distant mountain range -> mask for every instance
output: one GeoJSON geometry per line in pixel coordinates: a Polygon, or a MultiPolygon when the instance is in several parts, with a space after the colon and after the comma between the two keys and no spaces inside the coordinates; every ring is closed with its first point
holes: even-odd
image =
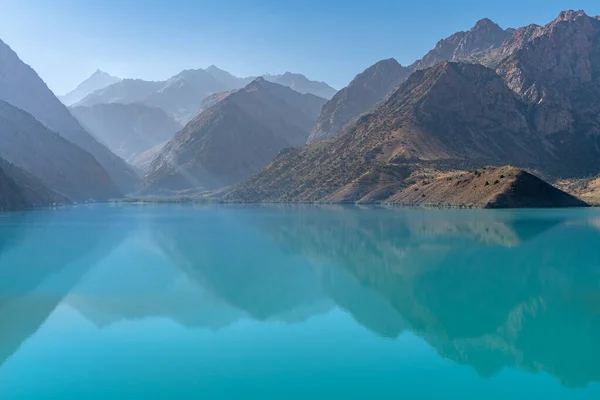
{"type": "Polygon", "coordinates": [[[80,101],[94,91],[102,89],[117,82],[121,81],[121,79],[110,75],[107,73],[97,69],[96,72],[87,79],[81,83],[72,91],[62,96],[57,97],[67,106],[70,106],[80,101]]]}
{"type": "MultiPolygon", "coordinates": [[[[99,104],[121,103],[125,104],[134,103],[143,103],[148,105],[160,107],[182,124],[186,124],[204,109],[204,100],[230,91],[240,89],[257,78],[255,77],[239,78],[213,65],[205,69],[185,70],[165,81],[155,82],[132,79],[125,79],[90,92],[73,106],[89,106],[99,104]]],[[[287,73],[280,75],[264,75],[265,79],[291,88],[301,93],[310,93],[329,100],[337,91],[325,83],[312,81],[300,74],[287,73]]],[[[96,80],[93,76],[87,80],[96,80]]]]}
{"type": "Polygon", "coordinates": [[[283,148],[304,144],[323,104],[326,100],[310,94],[301,94],[281,85],[269,82],[262,78],[258,78],[242,89],[235,92],[202,113],[192,121],[167,144],[153,161],[144,179],[144,191],[155,192],[162,189],[174,191],[200,187],[207,189],[214,189],[230,185],[245,179],[262,168],[283,148]]]}

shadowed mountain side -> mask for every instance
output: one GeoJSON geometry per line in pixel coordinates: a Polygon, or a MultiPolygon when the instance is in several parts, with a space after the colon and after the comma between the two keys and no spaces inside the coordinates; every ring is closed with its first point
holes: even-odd
{"type": "Polygon", "coordinates": [[[31,207],[30,203],[26,198],[20,187],[15,182],[4,170],[4,164],[0,169],[0,212],[2,212],[23,209],[31,207]]]}
{"type": "Polygon", "coordinates": [[[300,94],[286,87],[259,78],[244,88],[235,92],[202,113],[177,134],[161,151],[151,164],[144,178],[143,192],[148,193],[183,190],[193,188],[215,189],[237,183],[264,167],[282,148],[304,144],[325,100],[309,94],[300,94]]]}
{"type": "Polygon", "coordinates": [[[12,214],[0,222],[0,264],[0,320],[2,328],[0,344],[0,365],[4,362],[23,342],[39,328],[54,309],[75,286],[84,274],[121,243],[127,233],[126,225],[122,224],[119,211],[114,209],[104,214],[101,221],[86,207],[52,211],[40,211],[12,214]],[[16,238],[7,241],[3,238],[16,238]]]}
{"type": "Polygon", "coordinates": [[[100,104],[89,107],[74,107],[70,109],[74,116],[99,140],[106,145],[116,154],[128,161],[142,153],[151,149],[157,145],[171,139],[183,127],[160,108],[147,106],[139,103],[125,104],[114,104],[100,104]]]}
{"type": "Polygon", "coordinates": [[[33,176],[24,170],[0,158],[0,169],[5,177],[3,190],[0,191],[5,196],[10,199],[9,204],[20,204],[20,207],[12,207],[4,208],[4,211],[11,209],[37,208],[60,205],[71,204],[72,201],[50,189],[37,178],[33,176]],[[11,197],[16,195],[18,197],[11,197]]]}
{"type": "MultiPolygon", "coordinates": [[[[132,168],[123,160],[114,154],[81,127],[77,120],[70,114],[68,110],[54,95],[33,69],[21,61],[15,52],[0,40],[0,99],[30,114],[48,129],[57,133],[65,139],[91,154],[108,174],[110,178],[122,193],[131,192],[138,178],[132,168]]],[[[112,196],[111,192],[106,196],[112,196]]]]}
{"type": "Polygon", "coordinates": [[[76,201],[97,200],[106,200],[120,195],[119,189],[115,185],[107,173],[92,155],[62,137],[58,134],[49,130],[29,114],[7,103],[0,101],[0,124],[2,128],[0,132],[0,155],[9,162],[18,166],[41,180],[51,189],[76,201]]]}

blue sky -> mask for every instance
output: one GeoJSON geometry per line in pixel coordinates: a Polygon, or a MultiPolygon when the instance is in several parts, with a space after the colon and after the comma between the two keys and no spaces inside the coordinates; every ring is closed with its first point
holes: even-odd
{"type": "Polygon", "coordinates": [[[12,47],[24,61],[31,65],[57,94],[63,94],[99,68],[118,76],[157,80],[164,79],[186,68],[202,68],[214,64],[239,76],[258,75],[264,73],[301,72],[313,79],[325,81],[338,89],[346,85],[356,74],[380,59],[394,57],[403,65],[410,64],[435,45],[439,39],[457,31],[469,29],[479,18],[488,17],[504,27],[517,27],[531,23],[543,24],[555,18],[559,11],[566,9],[582,9],[591,15],[600,15],[600,0],[505,0],[499,1],[475,0],[426,0],[414,1],[370,0],[366,1],[338,0],[219,0],[0,0],[0,38],[12,47]]]}

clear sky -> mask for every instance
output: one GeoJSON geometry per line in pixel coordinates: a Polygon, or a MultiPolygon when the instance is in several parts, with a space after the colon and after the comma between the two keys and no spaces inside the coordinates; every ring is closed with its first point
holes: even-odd
{"type": "Polygon", "coordinates": [[[214,64],[239,76],[259,75],[265,73],[300,72],[312,79],[323,80],[338,89],[346,85],[356,74],[380,59],[394,57],[403,65],[410,64],[435,45],[439,39],[457,31],[469,29],[479,18],[488,17],[504,27],[517,27],[532,23],[543,24],[555,18],[559,11],[566,9],[582,9],[591,15],[600,15],[600,0],[505,0],[499,1],[477,0],[265,0],[0,0],[0,38],[12,47],[24,61],[31,65],[57,94],[63,94],[99,68],[119,77],[158,80],[167,78],[183,69],[207,67],[214,64]]]}

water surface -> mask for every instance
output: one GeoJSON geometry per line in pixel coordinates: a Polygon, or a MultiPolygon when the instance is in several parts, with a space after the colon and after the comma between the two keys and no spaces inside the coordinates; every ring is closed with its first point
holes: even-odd
{"type": "Polygon", "coordinates": [[[117,206],[99,205],[0,215],[0,399],[38,399],[355,398],[600,398],[600,209],[495,211],[396,209],[325,206],[117,206]]]}

